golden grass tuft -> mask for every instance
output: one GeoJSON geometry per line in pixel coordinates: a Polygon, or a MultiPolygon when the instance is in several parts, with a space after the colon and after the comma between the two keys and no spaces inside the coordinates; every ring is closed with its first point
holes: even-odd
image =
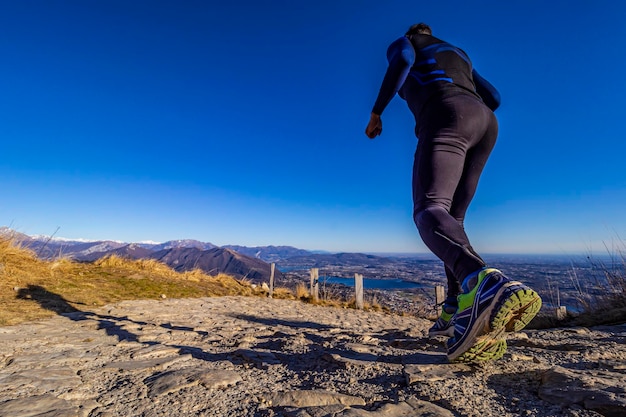
{"type": "Polygon", "coordinates": [[[296,298],[291,290],[287,288],[281,287],[277,287],[279,288],[275,288],[273,293],[272,298],[277,299],[284,299],[295,300],[296,298]]]}
{"type": "Polygon", "coordinates": [[[296,287],[295,293],[295,297],[298,299],[307,299],[311,296],[310,295],[309,291],[304,283],[298,283],[296,287]]]}
{"type": "MultiPolygon", "coordinates": [[[[338,292],[335,292],[328,288],[324,291],[322,291],[322,295],[316,299],[313,297],[305,283],[300,282],[296,286],[295,290],[292,296],[296,299],[309,304],[328,307],[343,308],[350,308],[355,309],[357,308],[355,296],[348,299],[343,298],[338,292]]],[[[364,301],[363,308],[366,311],[380,311],[389,313],[391,309],[380,305],[380,304],[375,297],[370,301],[364,301]]]]}
{"type": "MultiPolygon", "coordinates": [[[[82,263],[64,259],[49,261],[39,260],[31,250],[22,247],[12,240],[0,238],[0,325],[10,325],[51,316],[56,314],[87,309],[123,300],[142,299],[205,297],[233,295],[253,296],[266,294],[252,286],[249,282],[239,281],[232,277],[224,274],[210,276],[198,270],[179,273],[156,260],[129,260],[114,256],[107,257],[92,263],[82,263]]],[[[276,298],[289,298],[288,290],[275,291],[276,298]]]]}

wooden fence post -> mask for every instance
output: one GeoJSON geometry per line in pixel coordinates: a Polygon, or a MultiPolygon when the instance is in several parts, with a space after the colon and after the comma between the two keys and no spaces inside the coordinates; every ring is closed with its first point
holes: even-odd
{"type": "Polygon", "coordinates": [[[364,307],[364,303],[363,290],[364,292],[363,283],[363,277],[361,274],[355,273],[355,287],[356,297],[355,295],[356,301],[356,308],[362,310],[364,307]]]}
{"type": "Polygon", "coordinates": [[[310,292],[314,300],[317,301],[319,297],[319,269],[317,268],[312,268],[310,271],[310,292]]]}
{"type": "Polygon", "coordinates": [[[442,305],[444,302],[446,297],[445,294],[445,290],[444,286],[437,285],[436,287],[435,285],[435,304],[438,305],[442,305]]]}
{"type": "Polygon", "coordinates": [[[271,263],[270,266],[270,276],[269,293],[268,297],[271,298],[272,298],[274,290],[275,269],[275,263],[271,263]]]}

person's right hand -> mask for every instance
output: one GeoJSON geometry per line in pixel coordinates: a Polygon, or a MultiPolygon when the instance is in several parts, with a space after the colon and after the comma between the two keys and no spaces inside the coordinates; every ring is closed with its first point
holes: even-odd
{"type": "Polygon", "coordinates": [[[374,114],[376,113],[371,113],[370,119],[368,124],[365,130],[365,134],[371,139],[373,139],[382,133],[382,121],[380,115],[374,114]]]}

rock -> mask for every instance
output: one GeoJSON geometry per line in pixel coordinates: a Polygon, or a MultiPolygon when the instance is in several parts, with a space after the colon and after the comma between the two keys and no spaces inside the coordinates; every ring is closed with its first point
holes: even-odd
{"type": "Polygon", "coordinates": [[[78,412],[78,408],[73,406],[68,402],[62,399],[56,397],[50,394],[34,396],[10,400],[0,403],[0,416],[13,417],[62,417],[75,416],[78,412]]]}
{"type": "Polygon", "coordinates": [[[57,387],[62,386],[70,388],[76,387],[83,382],[73,369],[51,367],[47,368],[24,370],[18,373],[13,374],[1,380],[2,384],[18,386],[21,385],[33,385],[44,391],[54,391],[57,387]]]}
{"type": "Polygon", "coordinates": [[[137,361],[142,361],[142,360],[159,358],[160,359],[180,352],[180,348],[174,347],[167,347],[156,344],[158,345],[153,345],[146,348],[143,348],[131,354],[131,358],[137,361]]]}
{"type": "Polygon", "coordinates": [[[148,396],[151,398],[171,393],[195,385],[199,385],[199,373],[195,370],[184,370],[171,371],[160,373],[147,378],[144,382],[149,388],[148,396]]]}
{"type": "Polygon", "coordinates": [[[590,330],[584,327],[575,327],[571,328],[568,328],[561,330],[565,333],[570,333],[578,335],[588,335],[590,332],[590,330]]]}
{"type": "Polygon", "coordinates": [[[523,332],[517,332],[513,333],[507,334],[507,340],[510,341],[520,340],[521,341],[525,340],[529,340],[529,337],[527,333],[523,332]]]}
{"type": "Polygon", "coordinates": [[[304,408],[284,414],[289,417],[386,417],[453,417],[454,415],[450,411],[431,403],[417,399],[413,398],[395,404],[387,403],[374,410],[370,411],[358,408],[348,407],[339,405],[310,408],[304,408]]]}
{"type": "Polygon", "coordinates": [[[182,370],[169,371],[153,375],[143,382],[148,386],[149,390],[148,397],[153,398],[181,390],[193,386],[200,384],[208,388],[225,388],[238,382],[241,381],[241,377],[235,372],[222,371],[200,371],[196,369],[180,369],[182,370]]]}
{"type": "Polygon", "coordinates": [[[358,354],[369,355],[374,358],[378,356],[383,350],[379,346],[366,345],[358,343],[349,343],[345,345],[345,348],[358,354]]]}
{"type": "Polygon", "coordinates": [[[626,379],[623,374],[606,371],[578,371],[570,370],[560,367],[555,367],[543,373],[539,393],[541,399],[565,407],[576,404],[609,417],[626,415],[626,379]]]}
{"type": "Polygon", "coordinates": [[[208,372],[203,375],[200,380],[201,385],[202,385],[209,389],[223,389],[237,384],[242,381],[241,377],[238,373],[230,371],[225,371],[214,371],[208,372]]]}
{"type": "Polygon", "coordinates": [[[604,369],[614,371],[626,371],[626,361],[608,360],[601,360],[599,361],[598,362],[598,366],[602,369],[604,369]]]}
{"type": "Polygon", "coordinates": [[[280,362],[273,353],[267,351],[244,349],[239,349],[231,355],[235,358],[239,358],[246,362],[255,364],[260,367],[267,367],[268,365],[272,365],[279,364],[280,362]]]}
{"type": "Polygon", "coordinates": [[[111,362],[105,365],[103,369],[120,370],[150,370],[163,369],[179,362],[189,360],[192,356],[189,354],[180,355],[171,357],[161,357],[152,359],[140,360],[131,360],[115,362],[111,362]]]}
{"type": "Polygon", "coordinates": [[[241,338],[238,342],[238,346],[243,349],[246,348],[253,346],[253,344],[257,342],[257,338],[256,337],[252,335],[248,335],[241,338]]]}
{"type": "Polygon", "coordinates": [[[362,406],[366,404],[363,399],[358,397],[320,390],[301,390],[297,391],[288,391],[268,394],[262,398],[269,404],[274,407],[317,407],[333,405],[344,405],[349,406],[358,405],[362,406]]]}
{"type": "Polygon", "coordinates": [[[350,407],[342,405],[331,405],[327,406],[316,407],[302,408],[292,408],[286,409],[280,414],[286,417],[328,417],[330,416],[335,417],[339,416],[341,412],[345,410],[350,407]]]}
{"type": "Polygon", "coordinates": [[[374,411],[369,411],[354,409],[349,409],[336,415],[338,417],[453,417],[454,415],[450,411],[429,402],[413,398],[406,401],[395,404],[386,404],[374,411]]]}
{"type": "Polygon", "coordinates": [[[378,367],[378,364],[376,363],[377,357],[373,357],[370,355],[349,355],[353,357],[347,357],[337,353],[326,353],[322,358],[328,362],[333,363],[337,365],[345,368],[352,367],[378,367]]]}
{"type": "Polygon", "coordinates": [[[511,360],[516,361],[533,361],[537,362],[536,358],[535,357],[521,354],[519,354],[513,353],[515,354],[511,354],[511,360]]]}
{"type": "Polygon", "coordinates": [[[445,365],[406,365],[404,368],[404,372],[407,385],[412,385],[421,382],[432,382],[456,378],[458,373],[470,371],[472,369],[468,365],[460,364],[449,364],[445,365]]]}

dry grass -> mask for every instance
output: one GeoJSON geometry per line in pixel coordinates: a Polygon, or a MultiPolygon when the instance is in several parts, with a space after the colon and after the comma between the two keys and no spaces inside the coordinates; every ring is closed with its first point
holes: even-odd
{"type": "MultiPolygon", "coordinates": [[[[582,312],[571,319],[574,324],[582,326],[622,323],[626,322],[626,255],[623,249],[619,248],[614,252],[610,252],[610,262],[606,262],[589,257],[592,268],[592,276],[588,277],[584,285],[580,284],[581,280],[574,276],[575,282],[579,291],[579,301],[583,308],[582,312]]],[[[620,244],[624,247],[624,242],[620,244]]]]}
{"type": "Polygon", "coordinates": [[[577,291],[577,299],[581,308],[580,312],[575,313],[569,312],[564,318],[557,318],[554,312],[542,312],[530,323],[529,328],[541,329],[558,327],[575,326],[589,327],[599,325],[621,324],[626,322],[626,244],[620,240],[621,247],[609,252],[609,262],[588,257],[592,271],[585,276],[578,276],[575,270],[571,274],[572,281],[577,291]]]}
{"type": "MultiPolygon", "coordinates": [[[[255,288],[247,282],[239,281],[228,275],[209,276],[199,270],[181,273],[175,271],[163,264],[153,260],[140,260],[132,261],[113,256],[102,259],[94,263],[79,263],[65,259],[54,261],[42,261],[31,251],[21,247],[15,241],[0,238],[0,325],[10,325],[51,316],[55,314],[87,309],[123,300],[225,296],[227,295],[262,296],[267,294],[259,288],[255,288]]],[[[274,298],[293,298],[289,290],[275,289],[274,298]]]]}
{"type": "Polygon", "coordinates": [[[307,287],[304,283],[298,283],[296,287],[295,294],[295,295],[297,299],[307,299],[311,296],[307,287]]]}
{"type": "MultiPolygon", "coordinates": [[[[331,285],[324,285],[321,289],[321,294],[317,299],[313,297],[305,283],[298,283],[293,293],[293,297],[305,303],[322,306],[341,308],[348,308],[357,309],[355,297],[347,298],[344,297],[341,292],[331,285]]],[[[363,309],[366,311],[379,311],[390,312],[388,308],[381,306],[374,296],[371,301],[364,301],[363,309]]]]}

